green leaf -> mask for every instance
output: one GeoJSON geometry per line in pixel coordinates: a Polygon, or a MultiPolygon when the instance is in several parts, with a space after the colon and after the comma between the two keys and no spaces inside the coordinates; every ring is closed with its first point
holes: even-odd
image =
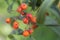
{"type": "Polygon", "coordinates": [[[58,12],[57,11],[50,8],[46,10],[49,12],[57,18],[56,20],[57,20],[60,25],[60,16],[58,12]]]}
{"type": "Polygon", "coordinates": [[[54,19],[56,18],[52,18],[51,16],[46,16],[44,24],[47,25],[58,25],[58,22],[54,19]]]}
{"type": "Polygon", "coordinates": [[[34,31],[32,36],[37,40],[57,40],[58,36],[59,38],[60,40],[60,37],[53,31],[48,27],[44,26],[40,27],[42,26],[40,26],[34,31]]]}
{"type": "Polygon", "coordinates": [[[59,1],[60,0],[56,0],[53,5],[57,5],[59,1]]]}
{"type": "Polygon", "coordinates": [[[29,2],[29,0],[23,0],[24,3],[28,4],[29,2]]]}
{"type": "MultiPolygon", "coordinates": [[[[48,17],[46,17],[45,25],[58,25],[58,22],[51,17],[46,16],[48,17]]],[[[60,36],[60,26],[48,26],[48,28],[49,28],[59,36],[60,36]]]]}
{"type": "Polygon", "coordinates": [[[32,4],[31,3],[32,6],[33,11],[35,9],[37,0],[30,0],[32,4]]]}
{"type": "Polygon", "coordinates": [[[36,6],[39,7],[44,0],[37,0],[36,6]]]}
{"type": "Polygon", "coordinates": [[[37,15],[37,23],[39,24],[43,24],[45,19],[45,13],[47,9],[51,6],[54,1],[55,0],[44,0],[44,1],[37,11],[36,15],[37,13],[36,17],[37,15]],[[43,23],[40,22],[41,20],[42,22],[43,23]]]}
{"type": "Polygon", "coordinates": [[[51,30],[55,32],[59,37],[60,35],[60,26],[55,26],[57,27],[48,27],[52,29],[51,30]]]}
{"type": "Polygon", "coordinates": [[[17,0],[18,5],[22,4],[20,2],[20,0],[17,0]]]}
{"type": "Polygon", "coordinates": [[[5,1],[9,6],[9,4],[8,0],[5,0],[5,1]]]}

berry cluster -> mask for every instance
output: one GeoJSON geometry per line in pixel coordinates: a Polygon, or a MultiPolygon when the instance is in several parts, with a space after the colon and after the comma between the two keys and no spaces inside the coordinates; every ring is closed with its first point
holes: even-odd
{"type": "MultiPolygon", "coordinates": [[[[29,30],[24,30],[22,33],[22,35],[26,37],[32,34],[34,29],[38,27],[36,23],[36,17],[34,16],[30,13],[25,13],[24,10],[26,10],[28,6],[27,4],[23,3],[18,7],[17,12],[21,14],[20,15],[24,16],[23,20],[22,20],[24,24],[28,24],[26,25],[32,24],[32,26],[27,29],[29,30]]],[[[7,18],[6,21],[6,23],[11,24],[13,25],[12,26],[15,30],[19,29],[19,24],[15,19],[12,24],[12,20],[11,18],[7,18]]]]}

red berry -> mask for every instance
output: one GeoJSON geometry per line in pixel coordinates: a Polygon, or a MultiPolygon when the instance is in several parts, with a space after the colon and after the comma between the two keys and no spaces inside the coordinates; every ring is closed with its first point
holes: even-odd
{"type": "Polygon", "coordinates": [[[35,23],[33,26],[32,24],[32,29],[36,29],[38,27],[35,23]]]}
{"type": "Polygon", "coordinates": [[[26,14],[26,17],[31,19],[33,17],[32,14],[26,14]]]}
{"type": "Polygon", "coordinates": [[[11,23],[11,19],[9,18],[7,18],[6,21],[6,23],[9,23],[7,24],[11,23]]]}
{"type": "Polygon", "coordinates": [[[32,34],[33,33],[33,29],[29,29],[31,30],[28,30],[29,34],[32,34]]]}
{"type": "Polygon", "coordinates": [[[25,18],[23,19],[23,23],[28,24],[28,20],[29,19],[25,18]]]}
{"type": "Polygon", "coordinates": [[[19,11],[19,14],[22,10],[20,6],[17,10],[18,13],[19,11]]]}
{"type": "Polygon", "coordinates": [[[24,15],[24,12],[21,12],[21,15],[24,15]]]}
{"type": "Polygon", "coordinates": [[[13,27],[14,29],[18,29],[19,24],[16,20],[13,24],[13,27]]]}
{"type": "Polygon", "coordinates": [[[36,17],[32,17],[34,18],[31,18],[31,22],[34,23],[36,23],[36,17]]]}
{"type": "Polygon", "coordinates": [[[23,3],[22,2],[21,7],[24,11],[25,10],[27,9],[27,4],[23,3]]]}
{"type": "Polygon", "coordinates": [[[23,36],[26,37],[30,35],[28,31],[27,30],[23,32],[23,36]]]}

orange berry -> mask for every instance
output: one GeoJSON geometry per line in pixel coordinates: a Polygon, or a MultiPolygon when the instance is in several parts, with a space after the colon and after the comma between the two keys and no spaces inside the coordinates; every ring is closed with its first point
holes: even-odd
{"type": "Polygon", "coordinates": [[[23,32],[23,36],[26,37],[30,35],[28,31],[27,30],[23,32]]]}
{"type": "Polygon", "coordinates": [[[25,18],[23,19],[23,23],[28,24],[28,20],[29,19],[25,18]]]}
{"type": "Polygon", "coordinates": [[[27,9],[27,4],[23,3],[22,2],[21,7],[24,11],[25,10],[27,9]]]}
{"type": "Polygon", "coordinates": [[[11,21],[10,17],[9,19],[8,17],[6,20],[6,24],[7,22],[9,24],[11,21]]]}
{"type": "Polygon", "coordinates": [[[34,18],[31,18],[31,22],[34,23],[36,23],[36,17],[32,17],[34,18]]]}
{"type": "Polygon", "coordinates": [[[17,10],[18,13],[19,11],[19,14],[22,10],[20,6],[17,10]]]}
{"type": "Polygon", "coordinates": [[[19,24],[16,20],[13,24],[13,27],[14,29],[18,29],[19,24]]]}

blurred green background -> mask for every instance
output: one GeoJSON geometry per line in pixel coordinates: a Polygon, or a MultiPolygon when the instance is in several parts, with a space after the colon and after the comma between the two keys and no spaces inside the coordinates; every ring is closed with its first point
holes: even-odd
{"type": "MultiPolygon", "coordinates": [[[[13,29],[11,27],[9,24],[5,23],[5,19],[10,17],[18,16],[20,14],[16,12],[16,9],[17,9],[18,5],[16,1],[13,6],[13,10],[15,10],[15,11],[12,11],[12,13],[9,13],[7,12],[8,4],[5,2],[5,0],[0,0],[0,38],[1,40],[12,40],[8,38],[8,36],[12,32],[13,29]]],[[[13,34],[13,35],[16,38],[16,40],[60,40],[60,36],[58,34],[60,34],[60,31],[57,32],[57,33],[55,31],[57,31],[57,30],[53,31],[54,30],[54,27],[49,27],[48,26],[46,27],[46,26],[40,26],[37,29],[34,30],[33,34],[32,34],[32,38],[29,37],[23,37],[22,35],[15,35],[13,34]],[[53,28],[51,29],[51,28],[53,28]],[[52,30],[53,29],[53,30],[52,30]],[[58,32],[59,32],[59,33],[58,32]]],[[[20,22],[20,25],[19,28],[23,29],[24,31],[25,27],[27,27],[27,25],[24,24],[24,23],[21,21],[20,20],[17,20],[18,22],[20,22]],[[23,24],[23,25],[22,24],[23,24]]],[[[9,4],[11,4],[12,0],[8,0],[9,4]]],[[[29,7],[29,9],[27,10],[27,12],[30,12],[31,8],[29,7]]],[[[33,15],[35,15],[34,12],[32,11],[33,15]]],[[[56,27],[55,27],[56,28],[56,27]]],[[[60,27],[59,28],[60,28],[60,27]]]]}

